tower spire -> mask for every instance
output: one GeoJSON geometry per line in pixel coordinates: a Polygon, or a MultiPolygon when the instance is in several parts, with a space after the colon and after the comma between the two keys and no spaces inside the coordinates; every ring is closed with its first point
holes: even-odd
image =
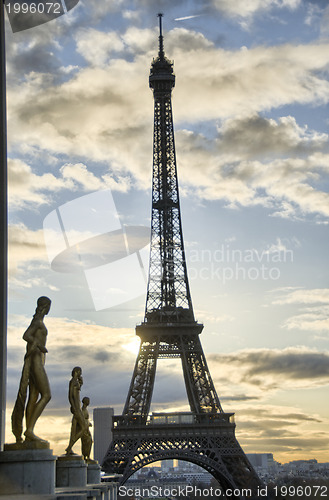
{"type": "Polygon", "coordinates": [[[175,76],[173,70],[173,63],[165,56],[164,49],[163,38],[162,25],[162,21],[163,13],[158,13],[159,21],[159,46],[158,55],[153,61],[151,65],[149,83],[155,94],[158,96],[162,95],[163,96],[172,90],[175,85],[175,76]]]}
{"type": "Polygon", "coordinates": [[[159,33],[160,31],[159,40],[159,59],[162,60],[164,59],[164,49],[163,42],[162,25],[162,21],[163,13],[158,13],[159,23],[159,33]]]}

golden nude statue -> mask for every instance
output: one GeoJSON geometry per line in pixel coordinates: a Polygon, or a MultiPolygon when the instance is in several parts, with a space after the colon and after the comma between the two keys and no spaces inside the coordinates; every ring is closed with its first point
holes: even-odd
{"type": "Polygon", "coordinates": [[[84,416],[85,422],[85,430],[81,437],[81,447],[82,455],[85,461],[89,463],[93,462],[90,458],[91,449],[93,441],[92,436],[89,429],[92,425],[89,420],[89,416],[88,407],[90,403],[89,397],[84,397],[82,400],[82,406],[81,410],[84,416]]]}
{"type": "Polygon", "coordinates": [[[70,410],[73,415],[72,419],[70,439],[68,447],[66,449],[66,455],[75,455],[72,449],[75,443],[81,438],[84,433],[88,428],[88,424],[86,421],[86,419],[81,407],[80,398],[80,391],[83,384],[82,371],[80,367],[74,367],[72,371],[72,377],[69,384],[69,391],[68,396],[70,404],[70,410]]]}
{"type": "Polygon", "coordinates": [[[27,346],[19,388],[15,405],[12,414],[12,431],[16,438],[16,442],[19,443],[23,441],[22,437],[24,412],[26,421],[26,429],[24,433],[25,441],[36,441],[45,443],[46,441],[40,438],[34,434],[34,429],[36,422],[51,398],[51,393],[48,378],[44,367],[45,363],[45,354],[48,352],[46,348],[47,329],[43,322],[44,316],[48,314],[51,304],[51,300],[47,297],[42,296],[37,301],[37,307],[30,325],[23,335],[23,339],[27,342],[27,346]],[[28,401],[25,409],[27,393],[28,391],[28,401]]]}

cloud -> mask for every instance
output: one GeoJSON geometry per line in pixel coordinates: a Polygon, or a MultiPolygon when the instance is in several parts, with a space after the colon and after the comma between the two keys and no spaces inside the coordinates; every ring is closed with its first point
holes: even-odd
{"type": "Polygon", "coordinates": [[[243,0],[236,0],[234,3],[229,0],[211,0],[211,5],[220,11],[231,17],[236,18],[248,18],[260,12],[269,11],[274,8],[287,8],[291,10],[295,10],[299,6],[301,5],[301,0],[250,0],[247,2],[243,0]]]}
{"type": "Polygon", "coordinates": [[[325,385],[329,383],[329,353],[310,350],[304,347],[289,347],[282,350],[274,349],[249,349],[230,354],[212,354],[208,355],[208,359],[211,365],[215,380],[220,377],[225,378],[225,369],[230,375],[230,380],[237,384],[242,384],[253,388],[261,392],[266,392],[270,390],[276,390],[292,388],[300,388],[317,387],[325,385]]]}
{"type": "Polygon", "coordinates": [[[312,289],[282,290],[279,297],[273,300],[272,304],[277,305],[292,305],[299,304],[303,306],[300,313],[293,316],[284,321],[282,327],[291,330],[296,329],[311,332],[329,332],[329,322],[328,318],[329,308],[329,289],[322,288],[324,289],[312,289]]]}
{"type": "MultiPolygon", "coordinates": [[[[70,65],[67,66],[63,65],[63,55],[67,49],[67,44],[72,40],[72,33],[82,26],[86,22],[90,23],[94,13],[99,10],[97,7],[97,2],[91,0],[87,3],[80,2],[79,7],[70,11],[69,15],[65,15],[56,20],[44,24],[29,30],[13,33],[9,25],[9,21],[7,18],[6,27],[7,80],[8,86],[18,84],[23,77],[23,81],[26,75],[38,74],[43,79],[45,87],[61,81],[65,76],[70,65]],[[95,4],[93,9],[91,4],[95,4]]],[[[108,11],[111,1],[109,0],[103,7],[103,14],[108,11]]]]}
{"type": "Polygon", "coordinates": [[[41,174],[34,173],[31,166],[19,159],[9,159],[8,163],[9,181],[9,204],[11,209],[22,209],[28,206],[35,206],[51,204],[53,200],[48,194],[59,192],[65,190],[76,191],[80,190],[85,192],[101,190],[109,188],[118,191],[124,192],[128,191],[131,183],[130,178],[126,175],[115,175],[107,173],[98,176],[91,172],[85,164],[81,163],[66,163],[60,167],[57,176],[51,173],[41,174]]]}
{"type": "Polygon", "coordinates": [[[47,23],[47,27],[40,27],[37,29],[33,29],[33,37],[26,37],[25,31],[12,34],[10,29],[6,30],[7,41],[6,45],[7,57],[7,83],[11,85],[18,83],[25,74],[29,74],[33,72],[48,75],[48,83],[53,82],[52,73],[60,67],[61,63],[59,58],[54,55],[54,50],[58,44],[57,40],[59,23],[47,23]]]}
{"type": "Polygon", "coordinates": [[[328,438],[327,427],[327,419],[319,417],[316,413],[310,412],[305,413],[301,410],[289,405],[282,407],[278,405],[271,405],[265,404],[261,405],[256,402],[249,406],[242,404],[239,408],[236,416],[238,439],[245,452],[254,453],[268,453],[269,449],[274,455],[274,459],[285,462],[313,455],[316,449],[316,456],[319,461],[325,461],[327,455],[326,446],[326,442],[328,438]]]}
{"type": "Polygon", "coordinates": [[[103,65],[108,62],[113,52],[120,52],[123,50],[124,46],[123,42],[118,34],[114,32],[106,32],[106,33],[90,28],[88,29],[84,28],[78,32],[75,36],[77,44],[77,51],[91,64],[97,66],[103,65]]]}
{"type": "Polygon", "coordinates": [[[200,198],[211,199],[226,199],[232,207],[238,205],[247,206],[259,204],[272,210],[272,215],[287,218],[302,217],[312,213],[327,217],[329,213],[329,195],[321,189],[321,179],[326,174],[328,158],[327,149],[327,135],[298,126],[293,117],[282,117],[277,120],[263,118],[259,116],[252,116],[225,120],[219,128],[216,140],[210,140],[200,133],[184,130],[177,133],[177,147],[182,181],[192,186],[197,185],[196,193],[200,198]]]}
{"type": "Polygon", "coordinates": [[[178,36],[176,46],[171,56],[175,61],[175,67],[177,75],[177,85],[175,91],[175,116],[179,112],[179,119],[193,120],[223,118],[238,115],[249,115],[253,113],[272,109],[283,105],[297,103],[305,104],[309,103],[318,104],[328,101],[328,82],[324,80],[318,71],[321,67],[326,72],[327,59],[326,54],[326,44],[294,45],[287,44],[270,47],[259,46],[251,49],[244,48],[240,50],[230,51],[218,48],[200,49],[186,54],[180,47],[178,36]],[[198,61],[196,71],[195,61],[198,61]]]}
{"type": "Polygon", "coordinates": [[[12,208],[23,207],[28,204],[31,203],[38,205],[48,203],[47,191],[55,191],[65,187],[65,184],[59,179],[50,173],[39,175],[34,174],[31,167],[21,160],[17,159],[9,159],[8,164],[9,196],[9,203],[12,208]]]}
{"type": "MultiPolygon", "coordinates": [[[[296,10],[301,4],[301,0],[248,0],[247,2],[242,0],[236,0],[234,3],[229,0],[205,0],[202,4],[202,9],[197,2],[196,7],[201,12],[210,15],[215,15],[217,12],[238,21],[245,20],[250,20],[259,13],[264,13],[269,12],[273,9],[283,9],[296,10]]],[[[180,6],[186,4],[186,7],[191,7],[184,0],[176,1],[161,0],[156,2],[157,9],[164,7],[166,12],[169,6],[180,6]]],[[[195,14],[191,15],[181,16],[175,20],[183,20],[197,17],[201,14],[195,14]]],[[[142,7],[152,5],[152,2],[146,2],[146,0],[139,0],[138,4],[142,7]]],[[[185,13],[187,9],[182,9],[179,11],[185,13]]]]}
{"type": "MultiPolygon", "coordinates": [[[[177,74],[177,87],[175,91],[175,119],[209,119],[223,117],[240,112],[256,111],[294,102],[327,101],[329,93],[327,81],[312,72],[325,67],[327,60],[327,44],[319,45],[264,47],[234,51],[213,48],[211,42],[206,40],[202,34],[182,29],[175,29],[167,35],[166,44],[173,47],[167,54],[175,59],[175,66],[177,74]],[[193,106],[188,106],[191,98],[194,102],[193,106]],[[197,60],[198,72],[194,71],[197,60]]],[[[117,126],[115,104],[120,104],[121,111],[120,118],[129,121],[130,127],[136,120],[138,114],[138,124],[150,104],[150,94],[147,88],[147,72],[154,54],[154,49],[141,57],[137,57],[130,62],[119,59],[111,60],[105,69],[95,68],[84,68],[70,80],[58,87],[50,88],[44,94],[37,81],[30,80],[20,89],[30,92],[23,92],[21,102],[12,103],[19,119],[23,121],[29,116],[29,121],[37,125],[47,116],[48,121],[60,134],[63,148],[66,144],[66,129],[71,137],[74,130],[81,132],[85,129],[92,133],[98,132],[98,140],[101,140],[102,122],[95,128],[96,123],[95,118],[107,118],[108,127],[117,126]],[[137,101],[130,98],[137,94],[141,97],[137,101]],[[39,96],[29,95],[31,91],[36,91],[39,96]],[[116,83],[119,79],[121,83],[119,88],[116,83]],[[129,110],[129,116],[125,114],[125,109],[129,110]],[[84,107],[77,107],[83,101],[84,107]],[[75,127],[70,127],[74,119],[75,127]]],[[[132,30],[137,34],[126,43],[128,51],[133,49],[134,44],[132,40],[145,38],[145,30],[128,29],[122,37],[128,40],[132,30]]],[[[146,31],[147,38],[150,31],[146,31]]]]}
{"type": "Polygon", "coordinates": [[[8,229],[9,257],[9,273],[16,273],[18,266],[22,266],[32,261],[37,261],[41,264],[42,263],[49,262],[45,250],[43,234],[43,230],[35,230],[28,229],[23,223],[15,225],[10,225],[8,229]]]}
{"type": "Polygon", "coordinates": [[[305,312],[301,314],[298,314],[289,318],[283,323],[282,327],[290,330],[295,329],[302,330],[310,332],[329,332],[329,321],[328,317],[329,311],[329,306],[325,306],[327,307],[309,309],[309,312],[305,312]]]}
{"type": "Polygon", "coordinates": [[[281,305],[288,304],[329,304],[329,289],[322,288],[324,289],[299,289],[290,291],[289,289],[277,299],[273,300],[273,304],[277,304],[281,305]]]}
{"type": "MultiPolygon", "coordinates": [[[[299,125],[291,115],[274,120],[261,117],[259,112],[287,104],[316,104],[328,102],[329,86],[325,77],[328,47],[326,43],[295,46],[289,45],[230,51],[216,48],[202,33],[177,27],[166,35],[167,52],[175,59],[177,82],[174,94],[177,148],[182,180],[194,187],[194,194],[206,199],[225,199],[230,207],[261,205],[272,209],[273,216],[292,217],[312,213],[328,216],[328,196],[316,182],[327,168],[327,135],[299,125]],[[221,120],[215,139],[209,139],[192,131],[196,123],[206,121],[221,120]],[[185,130],[178,130],[181,121],[190,124],[185,130]]],[[[140,187],[149,183],[150,163],[152,155],[152,96],[147,84],[147,75],[151,60],[156,53],[155,31],[130,27],[126,31],[106,33],[85,27],[76,34],[77,48],[92,65],[66,75],[65,82],[45,82],[46,75],[36,72],[26,75],[25,82],[9,87],[9,137],[11,148],[33,151],[35,156],[46,150],[52,155],[62,154],[77,160],[66,164],[84,165],[97,162],[101,174],[93,177],[86,167],[80,167],[78,181],[73,182],[73,168],[62,168],[59,176],[48,174],[36,177],[27,164],[14,160],[11,168],[14,181],[13,202],[18,204],[19,195],[30,186],[27,202],[34,196],[39,204],[47,200],[41,187],[57,189],[75,188],[80,179],[95,185],[111,183],[104,173],[105,166],[123,180],[122,189],[130,175],[140,187]],[[96,54],[87,51],[88,40],[95,40],[96,54]],[[112,48],[120,52],[117,58],[109,57],[112,48]],[[20,171],[29,184],[18,181],[20,171]]]]}
{"type": "Polygon", "coordinates": [[[152,111],[149,107],[149,119],[147,125],[143,123],[145,118],[144,96],[151,98],[146,84],[142,89],[130,63],[122,61],[112,61],[110,69],[83,69],[73,78],[61,86],[43,89],[42,81],[32,81],[32,87],[35,83],[32,95],[27,85],[22,93],[17,94],[17,87],[12,95],[16,104],[11,109],[12,114],[9,120],[9,139],[11,143],[19,129],[22,135],[15,147],[27,144],[37,150],[46,150],[56,154],[61,153],[69,156],[85,158],[95,161],[110,163],[114,171],[128,172],[133,171],[135,176],[140,179],[145,175],[145,165],[148,165],[151,156],[152,118],[152,111]],[[136,107],[135,93],[129,87],[134,82],[141,106],[136,107]],[[121,85],[117,87],[117,78],[121,81],[121,85]],[[16,128],[15,134],[11,133],[12,127],[16,128]],[[16,97],[21,96],[22,100],[16,97]]]}
{"type": "Polygon", "coordinates": [[[248,417],[251,421],[256,419],[257,416],[259,420],[275,421],[278,425],[282,426],[285,422],[287,426],[288,425],[296,425],[297,423],[310,422],[320,423],[323,421],[318,416],[311,414],[306,414],[296,410],[297,409],[289,406],[285,409],[281,408],[279,410],[275,407],[267,405],[262,406],[264,407],[257,407],[256,409],[248,408],[248,417]]]}
{"type": "Polygon", "coordinates": [[[207,52],[215,49],[214,44],[211,40],[209,40],[201,33],[193,30],[189,30],[184,28],[174,28],[166,38],[165,47],[165,51],[168,55],[176,53],[176,50],[180,54],[185,53],[186,55],[189,53],[194,54],[199,51],[207,52]]]}
{"type": "Polygon", "coordinates": [[[278,120],[270,119],[256,115],[241,117],[225,120],[219,130],[220,145],[218,149],[223,150],[228,154],[231,153],[233,159],[246,159],[261,157],[265,159],[270,159],[279,155],[301,155],[306,153],[310,154],[317,150],[327,149],[328,139],[328,135],[324,133],[319,133],[313,130],[309,130],[307,126],[302,127],[298,125],[295,118],[291,116],[287,116],[279,117],[278,120]]]}
{"type": "Polygon", "coordinates": [[[116,176],[108,174],[104,174],[97,177],[94,173],[89,170],[87,166],[81,163],[75,164],[66,163],[60,169],[60,173],[68,187],[72,190],[82,189],[84,191],[95,191],[107,189],[111,189],[122,192],[127,192],[130,187],[131,181],[129,176],[119,175],[116,176]]]}

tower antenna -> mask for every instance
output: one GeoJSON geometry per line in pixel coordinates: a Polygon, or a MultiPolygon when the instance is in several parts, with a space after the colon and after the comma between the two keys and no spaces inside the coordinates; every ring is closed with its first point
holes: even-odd
{"type": "Polygon", "coordinates": [[[159,38],[159,58],[162,59],[164,58],[164,51],[163,42],[162,25],[162,21],[163,13],[158,13],[159,23],[159,29],[160,33],[159,38]]]}

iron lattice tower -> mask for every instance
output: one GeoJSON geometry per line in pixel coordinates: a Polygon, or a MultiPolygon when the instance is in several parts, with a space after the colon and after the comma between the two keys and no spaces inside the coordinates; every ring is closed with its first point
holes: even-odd
{"type": "Polygon", "coordinates": [[[103,470],[122,474],[123,483],[130,475],[148,463],[169,458],[176,458],[194,462],[212,473],[224,489],[251,488],[254,494],[260,482],[235,437],[235,425],[232,420],[233,414],[224,413],[211,377],[199,338],[204,326],[195,320],[190,293],[185,256],[181,220],[171,97],[175,81],[172,62],[167,59],[164,52],[162,28],[162,14],[159,14],[160,28],[158,57],[152,62],[149,81],[154,97],[154,121],[151,248],[148,286],[144,321],[136,327],[136,334],[142,339],[122,417],[114,417],[113,439],[103,463],[103,470]],[[158,359],[177,357],[181,359],[190,412],[169,414],[156,413],[149,415],[158,359]]]}

